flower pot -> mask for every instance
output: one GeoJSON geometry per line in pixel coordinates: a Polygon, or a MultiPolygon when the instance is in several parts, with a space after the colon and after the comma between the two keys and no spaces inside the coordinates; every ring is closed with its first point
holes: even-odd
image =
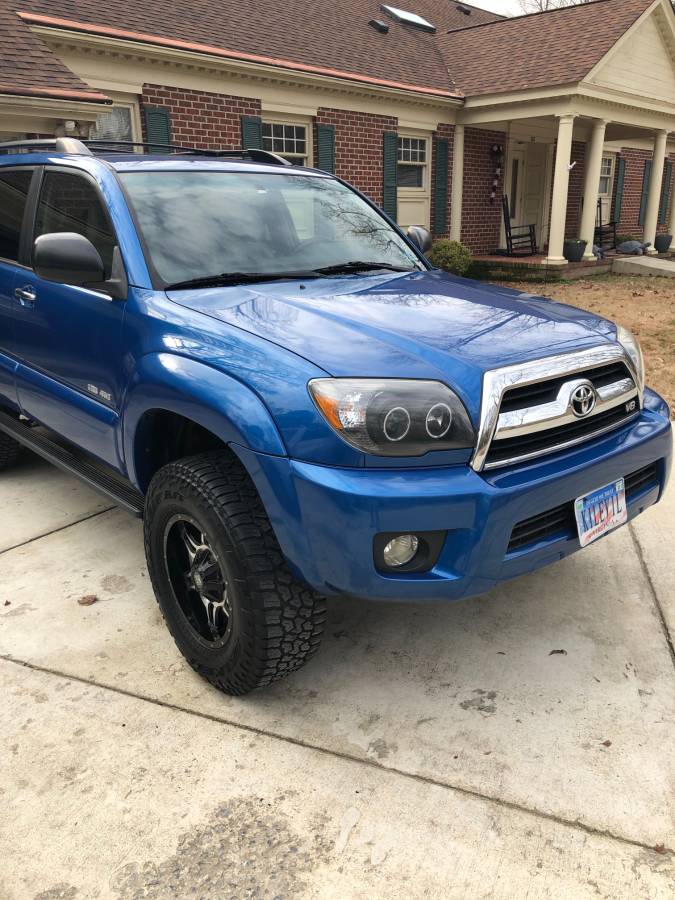
{"type": "Polygon", "coordinates": [[[570,262],[578,262],[582,261],[586,248],[587,242],[583,240],[564,240],[563,255],[570,262]]]}
{"type": "Polygon", "coordinates": [[[669,250],[672,240],[672,235],[668,234],[658,234],[655,239],[654,246],[655,250],[659,253],[663,253],[669,250]]]}

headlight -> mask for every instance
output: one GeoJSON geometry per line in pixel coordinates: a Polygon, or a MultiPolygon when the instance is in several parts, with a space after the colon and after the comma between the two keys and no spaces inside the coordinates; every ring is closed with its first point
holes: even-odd
{"type": "Polygon", "coordinates": [[[473,428],[463,404],[452,390],[440,382],[417,380],[341,378],[312,379],[308,385],[310,393],[319,410],[334,430],[347,442],[366,453],[382,456],[420,456],[430,451],[473,447],[475,438],[473,428]]]}
{"type": "Polygon", "coordinates": [[[640,345],[636,337],[627,329],[617,324],[617,341],[623,346],[631,360],[635,369],[638,381],[638,387],[641,397],[643,393],[645,385],[644,360],[640,345]]]}

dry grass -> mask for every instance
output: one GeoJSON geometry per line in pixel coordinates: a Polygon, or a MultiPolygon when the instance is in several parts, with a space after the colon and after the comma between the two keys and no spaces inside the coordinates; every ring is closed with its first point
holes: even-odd
{"type": "Polygon", "coordinates": [[[614,276],[596,276],[565,283],[550,283],[540,287],[522,283],[513,283],[508,286],[529,292],[536,293],[591,311],[623,325],[635,333],[639,338],[645,358],[648,384],[661,394],[668,402],[675,419],[675,279],[648,277],[614,276]]]}

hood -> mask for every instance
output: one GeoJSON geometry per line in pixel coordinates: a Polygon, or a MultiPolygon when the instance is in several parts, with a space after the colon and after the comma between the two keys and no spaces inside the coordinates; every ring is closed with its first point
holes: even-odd
{"type": "Polygon", "coordinates": [[[251,287],[226,287],[168,293],[174,302],[259,336],[300,355],[334,376],[435,378],[446,382],[466,399],[473,394],[471,405],[475,409],[484,371],[517,362],[578,350],[615,340],[614,325],[589,313],[532,295],[431,271],[394,276],[348,277],[291,282],[277,282],[251,287]]]}

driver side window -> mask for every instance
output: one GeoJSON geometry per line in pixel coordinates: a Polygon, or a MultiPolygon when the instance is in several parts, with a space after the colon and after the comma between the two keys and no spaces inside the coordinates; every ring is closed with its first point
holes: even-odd
{"type": "Polygon", "coordinates": [[[75,232],[89,239],[98,251],[103,262],[106,280],[111,277],[114,250],[117,242],[106,212],[94,187],[87,179],[79,175],[59,171],[55,172],[46,171],[43,179],[37,212],[34,238],[49,233],[75,232]]]}

